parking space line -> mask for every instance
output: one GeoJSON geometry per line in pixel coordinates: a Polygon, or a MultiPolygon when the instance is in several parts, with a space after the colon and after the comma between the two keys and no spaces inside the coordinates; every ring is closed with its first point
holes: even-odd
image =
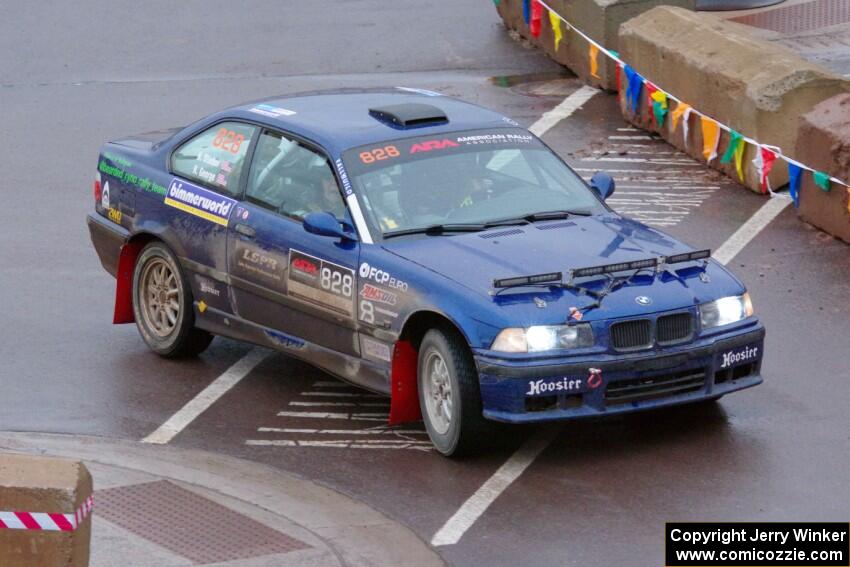
{"type": "Polygon", "coordinates": [[[711,255],[719,262],[725,264],[729,262],[763,229],[791,203],[791,199],[785,196],[774,196],[763,205],[728,239],[711,255]]]}
{"type": "Polygon", "coordinates": [[[254,348],[210,384],[156,430],[142,440],[143,443],[156,444],[167,444],[201,414],[245,377],[261,362],[270,355],[271,351],[259,348],[254,348]]]}
{"type": "Polygon", "coordinates": [[[458,510],[436,533],[430,541],[433,546],[455,545],[464,534],[490,506],[526,469],[557,435],[561,431],[561,427],[550,427],[537,433],[522,445],[458,510]]]}
{"type": "Polygon", "coordinates": [[[599,89],[585,85],[568,96],[560,103],[555,107],[541,116],[529,129],[534,135],[540,137],[559,122],[572,114],[595,95],[601,92],[599,89]]]}

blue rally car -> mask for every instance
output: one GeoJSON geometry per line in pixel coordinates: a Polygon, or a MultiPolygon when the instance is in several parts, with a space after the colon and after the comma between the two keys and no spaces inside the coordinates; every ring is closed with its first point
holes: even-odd
{"type": "Polygon", "coordinates": [[[391,396],[390,423],[423,419],[433,444],[445,456],[470,451],[486,436],[492,422],[531,422],[603,415],[713,399],[760,383],[764,333],[742,283],[703,250],[694,250],[663,233],[614,213],[603,201],[615,190],[612,177],[599,172],[588,185],[537,137],[498,113],[427,91],[399,88],[390,90],[313,93],[275,98],[227,109],[184,128],[148,133],[111,142],[102,147],[94,189],[95,212],[87,216],[91,237],[104,268],[117,278],[114,323],[135,323],[148,347],[165,357],[193,355],[205,349],[216,334],[281,350],[361,387],[391,396]]]}

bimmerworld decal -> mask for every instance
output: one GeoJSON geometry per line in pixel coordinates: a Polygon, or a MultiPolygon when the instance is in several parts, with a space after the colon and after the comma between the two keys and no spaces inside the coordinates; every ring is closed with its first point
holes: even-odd
{"type": "Polygon", "coordinates": [[[230,214],[235,205],[236,201],[188,182],[176,179],[172,179],[164,200],[165,204],[206,220],[227,227],[230,214]]]}

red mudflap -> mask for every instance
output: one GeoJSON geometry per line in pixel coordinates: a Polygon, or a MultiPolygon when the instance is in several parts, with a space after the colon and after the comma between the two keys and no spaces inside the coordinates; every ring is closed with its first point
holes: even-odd
{"type": "Polygon", "coordinates": [[[119,324],[132,323],[135,321],[133,312],[132,297],[133,275],[137,259],[142,247],[142,243],[129,243],[122,246],[118,264],[116,293],[113,324],[119,324]]]}
{"type": "Polygon", "coordinates": [[[389,419],[389,426],[401,423],[418,421],[422,419],[418,397],[417,378],[418,353],[409,341],[399,341],[395,344],[392,362],[391,377],[391,403],[389,419]]]}

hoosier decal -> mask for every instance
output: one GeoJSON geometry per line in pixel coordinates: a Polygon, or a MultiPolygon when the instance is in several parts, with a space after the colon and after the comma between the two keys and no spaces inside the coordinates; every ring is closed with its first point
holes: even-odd
{"type": "Polygon", "coordinates": [[[752,361],[759,356],[760,347],[758,346],[749,345],[747,346],[741,347],[722,353],[718,356],[720,363],[719,367],[723,369],[740,364],[752,361]]]}
{"type": "Polygon", "coordinates": [[[230,214],[236,201],[185,181],[173,179],[166,194],[164,202],[167,205],[214,223],[224,226],[228,225],[230,214]]]}

